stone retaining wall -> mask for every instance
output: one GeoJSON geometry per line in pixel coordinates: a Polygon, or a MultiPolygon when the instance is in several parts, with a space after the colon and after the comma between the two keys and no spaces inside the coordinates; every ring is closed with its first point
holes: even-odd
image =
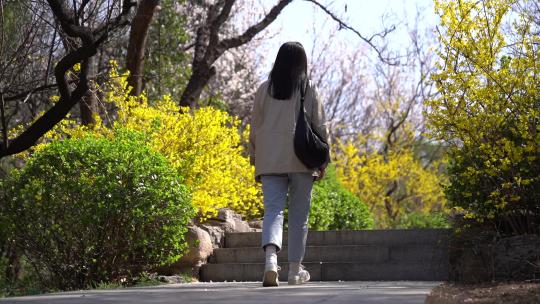
{"type": "Polygon", "coordinates": [[[455,282],[466,283],[492,282],[499,281],[515,281],[536,280],[540,279],[540,235],[524,235],[508,237],[502,237],[487,233],[472,233],[470,232],[465,235],[456,235],[450,243],[450,250],[449,254],[450,264],[450,280],[455,282]]]}

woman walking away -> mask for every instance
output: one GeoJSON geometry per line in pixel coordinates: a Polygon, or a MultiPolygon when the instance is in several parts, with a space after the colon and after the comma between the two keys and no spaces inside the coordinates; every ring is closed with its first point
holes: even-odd
{"type": "Polygon", "coordinates": [[[251,163],[255,165],[255,179],[262,184],[264,203],[264,214],[262,234],[262,246],[266,255],[266,260],[262,286],[278,286],[278,278],[277,253],[282,249],[282,241],[284,210],[287,197],[289,201],[288,228],[288,256],[289,264],[288,281],[289,285],[302,284],[310,280],[309,272],[301,265],[304,256],[308,227],[308,220],[313,182],[323,177],[328,161],[318,168],[310,169],[299,160],[294,151],[293,141],[297,117],[301,107],[301,96],[304,96],[304,105],[306,116],[317,133],[328,143],[328,135],[323,107],[316,89],[307,78],[307,58],[303,46],[297,42],[287,42],[281,46],[268,80],[261,84],[256,94],[251,118],[250,145],[250,153],[251,163]]]}

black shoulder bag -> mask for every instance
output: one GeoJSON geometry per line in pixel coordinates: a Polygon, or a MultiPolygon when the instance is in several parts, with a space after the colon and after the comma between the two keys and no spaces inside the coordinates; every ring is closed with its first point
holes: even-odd
{"type": "Polygon", "coordinates": [[[308,121],[305,112],[304,101],[307,88],[307,81],[305,88],[301,88],[301,107],[297,119],[294,137],[294,150],[296,155],[304,165],[310,169],[318,169],[329,161],[329,146],[317,132],[315,128],[308,121]]]}

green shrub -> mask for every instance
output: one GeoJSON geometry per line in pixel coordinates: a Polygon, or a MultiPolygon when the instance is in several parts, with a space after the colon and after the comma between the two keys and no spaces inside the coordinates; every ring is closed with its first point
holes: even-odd
{"type": "Polygon", "coordinates": [[[101,282],[109,282],[131,277],[160,265],[177,260],[186,248],[184,236],[188,222],[194,214],[188,189],[182,184],[182,180],[162,155],[149,149],[142,135],[133,131],[117,130],[111,139],[93,136],[53,142],[31,156],[25,168],[13,172],[5,184],[6,197],[3,212],[13,236],[15,243],[33,265],[44,282],[50,282],[52,287],[61,289],[82,288],[101,282]]]}
{"type": "Polygon", "coordinates": [[[362,202],[353,194],[344,188],[337,179],[335,171],[335,167],[332,165],[328,167],[325,177],[321,181],[315,182],[313,190],[310,216],[309,221],[310,229],[317,230],[326,230],[365,229],[373,227],[373,217],[367,206],[362,202]]]}
{"type": "Polygon", "coordinates": [[[417,212],[411,212],[409,213],[404,213],[398,220],[395,224],[395,228],[409,229],[414,228],[450,228],[449,216],[441,212],[438,212],[429,214],[425,214],[417,212]]]}
{"type": "MultiPolygon", "coordinates": [[[[536,146],[533,151],[516,153],[520,156],[503,166],[496,166],[496,174],[493,173],[493,160],[489,154],[473,145],[460,148],[451,152],[452,159],[448,168],[450,184],[445,188],[445,192],[455,210],[464,215],[465,219],[479,224],[491,222],[501,234],[521,234],[540,233],[540,191],[540,161],[540,142],[527,143],[536,146]]],[[[521,138],[513,138],[512,145],[520,146],[525,144],[521,138]]],[[[493,146],[491,152],[500,148],[493,146]]],[[[508,157],[508,153],[502,157],[508,157]]]]}
{"type": "Polygon", "coordinates": [[[0,260],[0,265],[2,273],[0,275],[0,298],[8,296],[23,296],[39,294],[45,292],[52,292],[57,291],[46,286],[40,279],[39,275],[38,275],[25,257],[17,257],[11,260],[6,257],[2,257],[0,260]],[[5,274],[10,273],[9,276],[5,274]]]}

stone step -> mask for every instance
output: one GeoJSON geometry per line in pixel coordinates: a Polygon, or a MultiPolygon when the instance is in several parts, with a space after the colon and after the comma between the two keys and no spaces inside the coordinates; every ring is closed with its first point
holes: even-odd
{"type": "MultiPolygon", "coordinates": [[[[448,279],[448,267],[447,263],[431,263],[427,262],[423,263],[366,263],[344,262],[330,262],[326,263],[302,263],[310,273],[312,281],[384,281],[405,280],[428,281],[443,281],[448,279]]],[[[224,263],[220,264],[206,264],[202,266],[200,274],[200,280],[205,282],[242,281],[261,281],[264,269],[264,263],[224,263]]],[[[287,282],[288,263],[280,263],[279,280],[287,282]]]]}
{"type": "MultiPolygon", "coordinates": [[[[331,246],[307,246],[304,259],[304,262],[353,262],[370,263],[393,262],[413,262],[436,261],[448,259],[448,250],[440,246],[416,244],[401,244],[388,246],[376,245],[353,245],[331,246]]],[[[245,247],[243,248],[223,248],[215,250],[209,261],[211,263],[263,263],[265,258],[263,250],[259,247],[245,247]]],[[[284,262],[288,261],[287,247],[283,247],[278,254],[278,261],[284,262]]]]}
{"type": "MultiPolygon", "coordinates": [[[[307,246],[328,246],[351,245],[381,245],[414,244],[422,244],[443,245],[447,243],[450,233],[450,229],[397,229],[395,230],[361,230],[353,231],[349,230],[333,231],[311,231],[308,233],[307,246]]],[[[246,233],[227,233],[225,237],[225,247],[229,248],[250,247],[257,247],[261,246],[261,232],[248,232],[246,233]]],[[[287,246],[287,233],[285,232],[283,236],[283,246],[287,246]]]]}

